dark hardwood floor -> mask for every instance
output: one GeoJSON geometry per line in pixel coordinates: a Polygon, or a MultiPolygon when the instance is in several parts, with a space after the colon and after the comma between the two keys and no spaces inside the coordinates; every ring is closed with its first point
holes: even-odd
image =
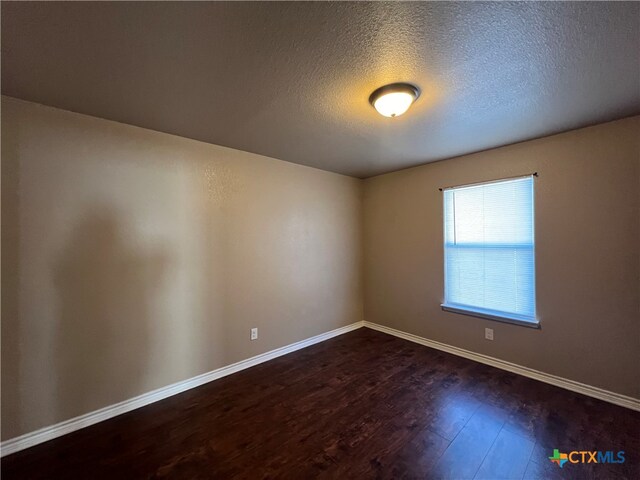
{"type": "Polygon", "coordinates": [[[145,478],[181,479],[272,478],[297,479],[439,478],[470,479],[640,478],[640,414],[529,379],[363,328],[60,438],[2,459],[2,480],[35,478],[108,479],[145,478]],[[555,447],[564,453],[574,450],[625,451],[626,462],[622,464],[565,464],[562,470],[548,459],[555,447]]]}

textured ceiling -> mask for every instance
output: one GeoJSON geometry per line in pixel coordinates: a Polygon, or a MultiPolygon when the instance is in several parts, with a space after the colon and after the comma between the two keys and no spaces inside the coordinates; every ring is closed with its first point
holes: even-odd
{"type": "Polygon", "coordinates": [[[330,3],[156,2],[152,3],[2,2],[2,92],[7,95],[350,175],[364,177],[640,113],[640,3],[527,2],[523,3],[330,3]],[[368,103],[368,96],[377,86],[398,81],[415,83],[423,92],[408,114],[395,119],[383,118],[368,103]]]}

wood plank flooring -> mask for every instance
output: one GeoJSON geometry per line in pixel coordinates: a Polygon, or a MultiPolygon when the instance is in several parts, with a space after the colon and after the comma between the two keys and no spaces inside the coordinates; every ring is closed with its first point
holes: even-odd
{"type": "Polygon", "coordinates": [[[2,479],[236,479],[280,478],[285,479],[420,479],[424,478],[483,479],[597,479],[640,478],[640,414],[529,379],[363,328],[60,438],[4,458],[1,463],[2,479]],[[548,460],[555,447],[564,452],[575,450],[625,451],[625,464],[565,464],[562,469],[548,460]]]}

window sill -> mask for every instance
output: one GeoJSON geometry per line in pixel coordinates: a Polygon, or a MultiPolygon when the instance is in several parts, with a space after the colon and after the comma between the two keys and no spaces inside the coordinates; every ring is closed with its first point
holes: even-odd
{"type": "Polygon", "coordinates": [[[456,306],[444,304],[441,304],[442,311],[461,314],[500,322],[513,324],[536,329],[540,329],[540,323],[536,320],[531,320],[523,318],[519,318],[516,316],[511,317],[502,315],[488,311],[474,310],[469,308],[465,308],[461,306],[456,306]]]}

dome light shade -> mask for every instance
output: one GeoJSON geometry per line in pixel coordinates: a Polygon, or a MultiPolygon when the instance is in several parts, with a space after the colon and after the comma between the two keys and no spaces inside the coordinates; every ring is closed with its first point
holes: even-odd
{"type": "Polygon", "coordinates": [[[399,116],[406,112],[412,104],[419,96],[420,92],[416,86],[404,83],[393,83],[379,88],[373,92],[369,98],[371,105],[382,115],[388,117],[394,117],[399,116]]]}

